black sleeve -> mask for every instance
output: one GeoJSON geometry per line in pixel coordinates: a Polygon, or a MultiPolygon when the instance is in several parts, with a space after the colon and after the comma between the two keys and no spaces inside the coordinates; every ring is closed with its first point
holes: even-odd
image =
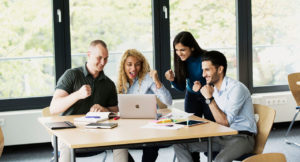
{"type": "Polygon", "coordinates": [[[117,106],[118,104],[117,92],[116,87],[113,82],[111,86],[111,91],[108,103],[109,107],[113,106],[117,106]]]}
{"type": "Polygon", "coordinates": [[[56,86],[56,89],[60,89],[64,90],[70,94],[73,93],[73,88],[75,76],[75,72],[70,69],[66,71],[65,72],[59,79],[56,86]]]}

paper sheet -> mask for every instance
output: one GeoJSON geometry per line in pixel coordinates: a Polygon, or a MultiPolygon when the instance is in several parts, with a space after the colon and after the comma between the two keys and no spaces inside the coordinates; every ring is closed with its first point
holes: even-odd
{"type": "Polygon", "coordinates": [[[179,112],[172,112],[168,114],[161,117],[161,118],[174,119],[174,120],[181,119],[185,119],[183,120],[189,119],[187,118],[193,115],[193,113],[179,112]]]}
{"type": "Polygon", "coordinates": [[[141,127],[141,128],[145,128],[158,129],[173,130],[179,129],[185,126],[181,125],[177,125],[173,123],[169,124],[158,124],[150,122],[150,123],[147,124],[141,127]]]}

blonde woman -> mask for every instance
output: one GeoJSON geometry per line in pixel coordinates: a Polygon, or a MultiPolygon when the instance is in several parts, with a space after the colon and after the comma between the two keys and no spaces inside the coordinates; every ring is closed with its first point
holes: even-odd
{"type": "MultiPolygon", "coordinates": [[[[117,86],[117,90],[119,94],[155,94],[159,100],[163,103],[167,105],[172,105],[172,98],[169,92],[163,85],[160,81],[156,70],[151,70],[147,60],[140,52],[135,49],[126,50],[121,59],[119,70],[119,74],[117,86]]],[[[142,162],[154,162],[158,155],[158,147],[144,147],[143,150],[142,162]]],[[[118,149],[113,151],[114,157],[114,161],[117,162],[123,161],[128,162],[128,149],[118,149]]],[[[129,161],[133,160],[130,155],[129,161]]]]}

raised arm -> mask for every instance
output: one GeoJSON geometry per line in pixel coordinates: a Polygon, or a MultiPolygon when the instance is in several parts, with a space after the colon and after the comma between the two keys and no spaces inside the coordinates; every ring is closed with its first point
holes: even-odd
{"type": "MultiPolygon", "coordinates": [[[[225,126],[229,127],[230,124],[229,123],[227,119],[227,115],[221,110],[215,101],[216,100],[212,100],[212,102],[208,105],[211,111],[213,116],[217,123],[225,126]]],[[[212,85],[207,84],[202,87],[200,91],[201,91],[202,95],[207,99],[211,98],[213,95],[214,89],[212,85]]]]}
{"type": "Polygon", "coordinates": [[[154,83],[150,88],[151,88],[151,89],[156,95],[160,100],[162,102],[167,105],[172,105],[172,97],[168,90],[166,89],[160,81],[158,77],[157,71],[155,70],[151,70],[150,72],[150,76],[152,79],[154,83]]]}
{"type": "Polygon", "coordinates": [[[91,87],[88,85],[83,85],[79,90],[74,92],[70,94],[64,90],[60,89],[56,89],[56,90],[54,93],[50,106],[50,113],[53,114],[58,114],[64,112],[68,109],[79,100],[82,99],[86,98],[91,95],[91,87]]]}
{"type": "Polygon", "coordinates": [[[167,71],[166,70],[165,77],[168,81],[169,80],[174,88],[180,91],[184,91],[186,86],[185,84],[181,85],[177,83],[176,78],[173,71],[171,69],[167,71]]]}

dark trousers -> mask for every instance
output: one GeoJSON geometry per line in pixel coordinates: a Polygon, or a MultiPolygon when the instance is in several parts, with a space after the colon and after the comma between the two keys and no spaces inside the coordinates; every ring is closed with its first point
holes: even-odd
{"type": "MultiPolygon", "coordinates": [[[[205,102],[205,99],[202,94],[196,94],[186,91],[185,98],[184,109],[185,107],[185,112],[192,113],[197,116],[199,117],[203,117],[204,114],[204,118],[212,121],[216,121],[215,120],[208,106],[205,102]]],[[[200,157],[199,152],[192,152],[192,157],[194,162],[198,162],[200,161],[200,157]]]]}
{"type": "Polygon", "coordinates": [[[191,113],[195,113],[193,114],[199,117],[203,117],[204,114],[204,118],[215,122],[215,120],[210,110],[209,106],[205,103],[205,99],[202,94],[197,94],[191,93],[187,91],[186,92],[185,97],[185,101],[184,106],[186,112],[191,113]]]}
{"type": "MultiPolygon", "coordinates": [[[[159,147],[143,147],[145,148],[141,148],[143,149],[142,162],[155,162],[158,156],[158,153],[159,147]]],[[[134,160],[130,154],[129,152],[128,158],[128,162],[134,162],[134,160]]]]}

